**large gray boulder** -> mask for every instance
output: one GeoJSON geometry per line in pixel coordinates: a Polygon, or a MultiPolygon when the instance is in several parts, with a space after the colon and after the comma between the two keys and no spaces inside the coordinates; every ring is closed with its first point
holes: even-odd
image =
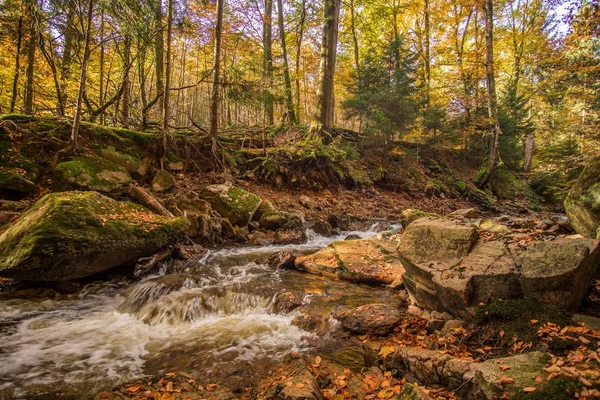
{"type": "Polygon", "coordinates": [[[600,260],[600,249],[596,240],[584,239],[573,239],[561,238],[549,241],[535,241],[523,246],[502,240],[478,241],[478,233],[474,226],[458,221],[426,217],[414,221],[405,231],[398,246],[399,256],[406,270],[403,276],[404,284],[412,298],[423,307],[440,311],[445,311],[455,316],[468,318],[477,305],[492,298],[510,299],[525,298],[553,304],[572,310],[578,309],[600,260]]]}
{"type": "Polygon", "coordinates": [[[259,207],[262,201],[260,197],[243,189],[229,185],[221,184],[216,185],[210,185],[204,188],[200,193],[200,198],[208,202],[214,210],[215,210],[223,217],[228,219],[232,225],[244,227],[252,220],[254,215],[259,207]]]}
{"type": "Polygon", "coordinates": [[[365,240],[348,240],[336,242],[313,254],[296,258],[295,263],[296,268],[315,274],[338,278],[356,282],[376,284],[391,284],[399,276],[404,273],[404,268],[395,251],[396,242],[376,239],[369,239],[365,240]]]}
{"type": "Polygon", "coordinates": [[[590,238],[596,238],[600,239],[600,157],[596,157],[589,163],[571,189],[564,203],[565,209],[570,222],[575,231],[585,237],[590,238]]]}
{"type": "Polygon", "coordinates": [[[184,218],[168,218],[154,214],[144,207],[132,203],[116,201],[96,192],[65,192],[48,194],[27,211],[0,236],[0,276],[15,279],[37,281],[63,281],[85,277],[153,254],[166,245],[177,240],[184,232],[188,223],[184,218]]]}

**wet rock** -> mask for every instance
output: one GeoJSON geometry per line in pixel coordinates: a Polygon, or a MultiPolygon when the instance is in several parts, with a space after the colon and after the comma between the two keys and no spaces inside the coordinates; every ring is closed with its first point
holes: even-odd
{"type": "Polygon", "coordinates": [[[281,228],[287,224],[292,223],[297,225],[301,225],[300,221],[297,217],[292,214],[282,211],[267,211],[263,212],[258,222],[261,228],[268,230],[275,231],[281,228]]]}
{"type": "Polygon", "coordinates": [[[278,269],[290,269],[294,268],[294,262],[297,257],[303,255],[302,253],[293,251],[286,250],[281,252],[277,253],[263,261],[263,263],[268,265],[273,268],[278,269]]]}
{"type": "Polygon", "coordinates": [[[375,284],[390,284],[400,275],[404,272],[404,268],[395,251],[396,242],[371,239],[366,240],[344,241],[336,242],[314,254],[297,258],[295,262],[296,268],[315,274],[339,278],[351,281],[375,284]]]}
{"type": "Polygon", "coordinates": [[[318,335],[323,335],[327,331],[329,318],[329,312],[324,310],[320,307],[307,304],[309,305],[304,305],[296,309],[296,314],[292,322],[292,324],[306,331],[315,333],[318,335]]]}
{"type": "Polygon", "coordinates": [[[223,217],[228,219],[232,225],[242,226],[243,227],[248,225],[262,201],[258,196],[243,189],[228,185],[222,184],[217,185],[211,185],[204,188],[199,194],[200,198],[208,202],[214,210],[215,210],[223,217]]]}
{"type": "Polygon", "coordinates": [[[175,181],[172,175],[166,170],[162,170],[157,173],[153,179],[151,185],[152,191],[156,193],[163,193],[168,191],[175,186],[175,181]]]}
{"type": "Polygon", "coordinates": [[[332,215],[328,216],[327,222],[334,228],[338,228],[342,231],[363,231],[369,229],[371,224],[369,220],[349,214],[343,214],[339,216],[332,215]]]}
{"type": "Polygon", "coordinates": [[[372,231],[379,233],[385,232],[390,230],[392,227],[391,223],[386,221],[382,221],[375,223],[371,228],[372,231]]]}
{"type": "Polygon", "coordinates": [[[306,231],[299,218],[295,217],[297,218],[293,218],[283,226],[275,232],[274,244],[301,244],[305,243],[308,239],[306,231]]]}
{"type": "Polygon", "coordinates": [[[111,196],[118,196],[125,193],[132,179],[126,169],[110,161],[97,157],[77,157],[72,160],[58,164],[54,170],[52,178],[53,184],[53,191],[60,192],[76,190],[89,191],[94,191],[111,196]]]}
{"type": "Polygon", "coordinates": [[[336,227],[332,229],[332,236],[338,236],[342,234],[342,233],[341,229],[340,229],[336,227]]]}
{"type": "Polygon", "coordinates": [[[185,217],[190,223],[186,233],[192,239],[203,244],[213,244],[222,243],[224,236],[230,239],[235,238],[235,232],[230,222],[223,218],[213,210],[209,203],[201,199],[198,193],[191,191],[179,191],[175,195],[168,198],[164,203],[165,207],[169,209],[174,215],[185,217]]]}
{"type": "Polygon", "coordinates": [[[468,219],[476,219],[480,217],[480,212],[477,210],[473,208],[469,208],[465,209],[460,209],[448,214],[448,216],[453,217],[462,217],[468,219]]]}
{"type": "Polygon", "coordinates": [[[442,217],[437,214],[424,212],[420,210],[414,209],[406,209],[401,212],[400,221],[402,225],[405,229],[413,222],[421,218],[430,216],[431,217],[442,217]]]}
{"type": "Polygon", "coordinates": [[[323,236],[328,237],[332,236],[332,228],[330,224],[326,221],[322,219],[318,219],[313,223],[312,228],[314,231],[316,233],[323,236]]]}
{"type": "Polygon", "coordinates": [[[358,334],[370,334],[378,336],[383,336],[389,334],[395,327],[399,325],[403,317],[403,313],[398,309],[385,304],[368,304],[348,310],[341,310],[334,313],[334,317],[340,321],[345,330],[358,334]]]}
{"type": "Polygon", "coordinates": [[[284,313],[288,313],[294,310],[302,305],[306,296],[306,293],[300,291],[292,290],[282,290],[275,295],[271,303],[268,308],[269,312],[279,314],[284,313]]]}
{"type": "Polygon", "coordinates": [[[255,245],[259,245],[263,246],[271,244],[272,242],[266,234],[260,231],[255,231],[248,235],[248,240],[250,244],[255,245]]]}
{"type": "Polygon", "coordinates": [[[351,235],[347,235],[344,240],[348,241],[357,240],[362,240],[361,236],[360,236],[357,234],[349,234],[351,235]]]}
{"type": "Polygon", "coordinates": [[[62,281],[75,279],[91,275],[153,254],[166,245],[178,239],[189,225],[184,218],[168,218],[157,215],[138,205],[126,202],[118,202],[95,192],[64,192],[46,195],[27,211],[0,236],[0,276],[22,280],[43,281],[62,281]]]}
{"type": "Polygon", "coordinates": [[[576,232],[587,238],[600,238],[600,157],[596,157],[590,161],[571,189],[564,203],[565,210],[569,220],[576,232]]]}
{"type": "Polygon", "coordinates": [[[427,394],[424,390],[412,384],[408,383],[404,385],[403,384],[401,392],[397,400],[433,400],[433,398],[427,394]]]}
{"type": "Polygon", "coordinates": [[[600,248],[593,240],[560,238],[552,241],[534,241],[524,247],[499,240],[477,242],[477,232],[473,226],[455,221],[441,220],[427,217],[417,220],[406,229],[399,242],[398,250],[406,271],[403,277],[406,288],[411,295],[421,306],[438,311],[446,311],[455,316],[469,318],[474,307],[481,302],[485,302],[490,298],[514,299],[523,297],[557,305],[572,310],[577,309],[592,278],[596,266],[600,260],[600,248]]]}
{"type": "Polygon", "coordinates": [[[248,229],[250,233],[254,232],[255,231],[259,231],[261,228],[260,224],[256,221],[251,221],[248,225],[248,229]]]}
{"type": "Polygon", "coordinates": [[[309,196],[303,195],[301,195],[298,199],[298,203],[307,209],[311,209],[313,207],[314,203],[313,198],[312,200],[309,196]]]}

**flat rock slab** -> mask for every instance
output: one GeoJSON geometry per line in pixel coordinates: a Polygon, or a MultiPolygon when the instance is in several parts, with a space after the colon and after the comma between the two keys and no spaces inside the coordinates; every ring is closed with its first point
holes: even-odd
{"type": "Polygon", "coordinates": [[[15,279],[37,281],[62,281],[76,279],[98,273],[153,254],[166,245],[178,239],[184,232],[189,223],[183,218],[167,218],[153,213],[141,206],[132,203],[116,201],[96,192],[65,192],[47,194],[0,235],[0,276],[15,279]]]}
{"type": "Polygon", "coordinates": [[[296,268],[312,273],[357,282],[376,284],[391,284],[400,275],[404,273],[404,268],[395,250],[397,242],[373,239],[364,240],[348,240],[333,243],[327,247],[312,255],[297,257],[295,261],[296,268]]]}
{"type": "Polygon", "coordinates": [[[578,308],[600,261],[600,250],[597,240],[560,238],[548,241],[535,241],[523,246],[513,242],[501,240],[485,241],[477,239],[477,230],[472,226],[456,221],[426,217],[413,222],[406,230],[400,240],[398,250],[406,271],[403,277],[405,286],[413,298],[424,307],[440,311],[446,311],[455,316],[470,317],[473,307],[492,298],[510,299],[527,298],[573,310],[578,308]]]}

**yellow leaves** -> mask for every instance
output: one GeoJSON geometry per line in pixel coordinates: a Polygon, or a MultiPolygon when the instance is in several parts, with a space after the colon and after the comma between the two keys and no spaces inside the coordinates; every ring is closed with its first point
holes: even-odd
{"type": "Polygon", "coordinates": [[[134,394],[141,390],[142,388],[142,386],[138,385],[137,386],[133,386],[126,388],[126,392],[129,393],[134,394]]]}
{"type": "Polygon", "coordinates": [[[382,346],[382,347],[379,352],[379,356],[380,355],[384,358],[386,358],[391,354],[395,352],[395,347],[393,346],[382,346]]]}

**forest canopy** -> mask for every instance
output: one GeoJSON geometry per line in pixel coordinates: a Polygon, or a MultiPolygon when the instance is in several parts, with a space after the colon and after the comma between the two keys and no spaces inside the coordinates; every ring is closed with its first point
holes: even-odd
{"type": "MultiPolygon", "coordinates": [[[[326,130],[334,126],[361,132],[364,142],[387,147],[395,140],[464,150],[467,155],[489,154],[486,164],[532,175],[532,181],[543,191],[553,181],[552,191],[576,177],[586,156],[599,150],[598,111],[600,104],[600,8],[597,0],[485,0],[383,0],[319,0],[227,0],[205,1],[183,0],[5,0],[0,6],[0,112],[74,119],[74,133],[80,120],[161,133],[179,129],[215,135],[218,129],[240,126],[267,126],[319,122],[326,130]]],[[[474,180],[487,181],[486,165],[474,180]]]]}

